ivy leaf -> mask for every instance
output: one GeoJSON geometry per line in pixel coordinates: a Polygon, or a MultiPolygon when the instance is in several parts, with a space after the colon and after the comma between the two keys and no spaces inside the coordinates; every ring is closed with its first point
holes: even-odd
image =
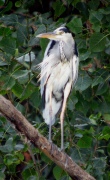
{"type": "Polygon", "coordinates": [[[23,78],[23,77],[28,75],[29,71],[27,70],[17,70],[19,71],[15,71],[12,75],[15,79],[23,78]]]}
{"type": "Polygon", "coordinates": [[[100,22],[102,20],[103,16],[104,15],[100,12],[98,11],[95,11],[91,10],[89,20],[90,18],[91,23],[94,23],[92,24],[96,23],[96,24],[100,22]]]}
{"type": "Polygon", "coordinates": [[[22,5],[21,1],[16,1],[15,4],[16,7],[20,7],[22,5]]]}
{"type": "Polygon", "coordinates": [[[30,100],[32,104],[35,108],[39,108],[37,107],[39,106],[41,102],[41,98],[39,94],[39,90],[40,89],[36,88],[35,92],[31,95],[30,100]]]}
{"type": "Polygon", "coordinates": [[[18,26],[17,33],[17,41],[22,44],[23,44],[26,39],[27,41],[27,34],[28,36],[27,31],[27,27],[25,26],[18,26]]]}
{"type": "Polygon", "coordinates": [[[40,26],[38,27],[36,32],[35,33],[36,36],[39,34],[46,32],[46,26],[44,24],[40,24],[42,25],[38,25],[40,26]]]}
{"type": "Polygon", "coordinates": [[[2,88],[2,90],[10,90],[15,84],[15,79],[12,77],[7,77],[6,75],[5,83],[2,88]]]}
{"type": "Polygon", "coordinates": [[[23,89],[22,85],[17,82],[16,83],[12,88],[12,91],[15,95],[16,96],[19,98],[21,97],[23,90],[23,89]]]}
{"type": "Polygon", "coordinates": [[[29,75],[28,77],[29,71],[27,70],[19,70],[15,72],[12,74],[12,77],[15,77],[13,78],[18,79],[19,83],[22,84],[26,83],[29,79],[29,75]]]}
{"type": "Polygon", "coordinates": [[[104,114],[103,116],[105,121],[108,122],[110,122],[110,114],[104,114]]]}
{"type": "Polygon", "coordinates": [[[100,1],[98,0],[99,1],[93,0],[92,0],[88,2],[89,7],[94,10],[97,9],[100,3],[100,1]]]}
{"type": "MultiPolygon", "coordinates": [[[[76,7],[78,10],[79,12],[80,10],[81,15],[82,13],[83,18],[88,19],[89,13],[88,9],[89,11],[88,7],[87,3],[86,3],[82,1],[82,2],[78,0],[77,2],[76,0],[77,4],[76,2],[76,7]],[[79,2],[78,3],[78,1],[79,1],[79,2]]],[[[73,0],[73,5],[75,3],[73,0]]]]}
{"type": "Polygon", "coordinates": [[[5,174],[2,172],[0,172],[0,180],[4,180],[5,178],[5,174]]]}
{"type": "Polygon", "coordinates": [[[40,39],[40,45],[42,49],[42,54],[44,54],[46,47],[49,41],[47,40],[49,39],[40,39]]]}
{"type": "Polygon", "coordinates": [[[104,79],[100,76],[96,76],[98,77],[95,77],[92,83],[92,87],[96,86],[96,85],[104,82],[104,79]]]}
{"type": "Polygon", "coordinates": [[[57,1],[53,3],[53,8],[55,11],[55,15],[54,13],[55,17],[59,17],[62,13],[63,15],[63,13],[66,9],[62,2],[59,0],[57,0],[57,1]]]}
{"type": "Polygon", "coordinates": [[[73,33],[77,34],[78,33],[82,32],[82,22],[81,18],[78,18],[76,17],[72,19],[67,25],[73,33]]]}
{"type": "Polygon", "coordinates": [[[1,45],[2,50],[9,54],[14,55],[15,53],[16,46],[16,42],[15,39],[11,37],[12,38],[8,37],[4,37],[0,42],[0,47],[1,45]]]}
{"type": "Polygon", "coordinates": [[[80,154],[79,150],[75,148],[73,148],[72,151],[71,158],[76,162],[78,162],[82,160],[80,154]]]}
{"type": "Polygon", "coordinates": [[[80,75],[78,79],[76,84],[75,89],[79,91],[83,91],[87,89],[91,84],[92,83],[92,79],[86,74],[81,74],[83,75],[80,75]]]}
{"type": "Polygon", "coordinates": [[[92,138],[87,135],[83,135],[83,137],[79,139],[79,140],[77,144],[80,148],[90,148],[92,143],[92,138]]]}
{"type": "Polygon", "coordinates": [[[4,22],[5,25],[9,26],[13,26],[14,24],[14,26],[18,23],[18,19],[17,15],[13,14],[9,15],[6,15],[1,18],[0,19],[3,23],[4,22]]]}
{"type": "Polygon", "coordinates": [[[104,171],[103,170],[106,165],[105,161],[106,159],[106,157],[101,157],[93,159],[93,167],[97,169],[99,171],[100,168],[100,171],[104,171]]]}
{"type": "Polygon", "coordinates": [[[53,173],[56,180],[62,179],[61,178],[63,172],[63,176],[64,175],[63,171],[59,166],[55,166],[53,170],[53,173]]]}
{"type": "Polygon", "coordinates": [[[27,97],[31,96],[31,94],[35,92],[36,88],[32,83],[28,83],[21,96],[21,101],[24,101],[22,100],[29,98],[27,97]]]}
{"type": "Polygon", "coordinates": [[[33,169],[30,169],[30,168],[32,165],[29,167],[29,166],[23,170],[22,175],[23,179],[31,180],[35,180],[39,179],[39,177],[37,173],[38,172],[33,169]]]}
{"type": "Polygon", "coordinates": [[[105,93],[108,89],[108,87],[106,83],[101,83],[101,85],[100,83],[96,92],[96,95],[101,95],[105,93]]]}
{"type": "Polygon", "coordinates": [[[105,36],[101,33],[94,33],[90,38],[90,50],[93,52],[100,52],[104,50],[105,48],[106,40],[105,36]]]}
{"type": "Polygon", "coordinates": [[[86,50],[82,51],[84,52],[80,52],[80,58],[79,56],[80,61],[84,61],[89,58],[89,57],[91,53],[92,52],[90,52],[86,50]]]}

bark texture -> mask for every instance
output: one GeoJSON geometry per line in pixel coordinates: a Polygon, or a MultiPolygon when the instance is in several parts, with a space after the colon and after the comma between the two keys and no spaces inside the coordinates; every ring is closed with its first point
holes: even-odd
{"type": "Polygon", "coordinates": [[[29,140],[37,147],[47,156],[54,162],[69,174],[70,177],[74,180],[95,180],[95,178],[90,175],[85,171],[78,166],[66,153],[60,151],[57,146],[51,143],[44,137],[39,133],[37,129],[35,129],[17,109],[13,106],[11,102],[2,96],[0,94],[0,112],[11,122],[20,133],[25,135],[28,139],[29,140]]]}

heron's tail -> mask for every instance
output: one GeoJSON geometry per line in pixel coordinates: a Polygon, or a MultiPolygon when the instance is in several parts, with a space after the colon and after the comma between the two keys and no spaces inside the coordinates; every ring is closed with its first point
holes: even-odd
{"type": "Polygon", "coordinates": [[[50,107],[50,103],[49,102],[45,104],[45,108],[43,110],[43,117],[45,121],[46,124],[49,125],[51,124],[52,126],[54,124],[56,119],[56,115],[57,115],[60,109],[61,105],[61,101],[57,102],[56,101],[53,97],[52,99],[52,103],[50,107]],[[50,109],[51,108],[51,111],[50,109]]]}
{"type": "Polygon", "coordinates": [[[52,113],[51,115],[50,112],[49,107],[46,105],[45,109],[43,111],[43,117],[45,121],[46,124],[49,125],[51,124],[52,126],[55,122],[55,115],[52,113]]]}

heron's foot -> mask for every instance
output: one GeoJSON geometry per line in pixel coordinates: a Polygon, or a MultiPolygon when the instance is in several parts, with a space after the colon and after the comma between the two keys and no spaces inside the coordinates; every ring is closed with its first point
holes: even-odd
{"type": "Polygon", "coordinates": [[[68,157],[66,156],[69,156],[65,153],[65,149],[63,148],[64,149],[59,148],[60,151],[65,154],[65,170],[68,166],[68,157]]]}
{"type": "Polygon", "coordinates": [[[61,152],[65,152],[64,144],[61,142],[61,146],[60,150],[61,152]]]}
{"type": "Polygon", "coordinates": [[[64,148],[60,148],[61,153],[62,152],[65,152],[65,149],[64,148]]]}
{"type": "Polygon", "coordinates": [[[69,167],[68,166],[68,158],[66,152],[65,154],[66,158],[65,159],[65,168],[69,167]]]}
{"type": "Polygon", "coordinates": [[[54,153],[55,150],[56,152],[56,147],[55,149],[56,146],[51,142],[50,141],[51,145],[51,155],[55,154],[54,153]]]}
{"type": "Polygon", "coordinates": [[[51,143],[52,143],[52,140],[50,139],[47,140],[51,143]]]}

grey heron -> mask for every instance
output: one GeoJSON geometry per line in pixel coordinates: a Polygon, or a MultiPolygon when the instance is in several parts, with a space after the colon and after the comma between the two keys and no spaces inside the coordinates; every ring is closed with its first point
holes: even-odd
{"type": "Polygon", "coordinates": [[[61,149],[62,151],[64,147],[63,132],[64,115],[65,113],[66,105],[68,97],[77,80],[78,76],[78,71],[79,61],[77,47],[74,39],[72,35],[72,34],[67,27],[59,27],[54,31],[52,32],[44,33],[37,35],[37,37],[42,38],[46,38],[50,39],[50,41],[45,51],[43,62],[38,65],[41,69],[40,80],[40,84],[41,94],[43,102],[43,117],[45,121],[46,124],[49,125],[49,139],[51,142],[51,128],[55,121],[57,115],[60,111],[61,135],[61,149]]]}

